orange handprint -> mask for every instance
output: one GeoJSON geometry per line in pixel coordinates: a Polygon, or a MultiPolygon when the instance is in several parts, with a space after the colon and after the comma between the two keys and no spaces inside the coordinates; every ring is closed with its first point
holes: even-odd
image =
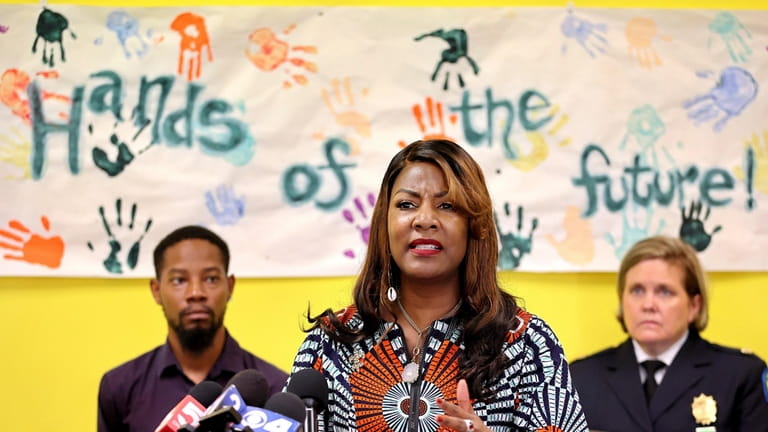
{"type": "MultiPolygon", "coordinates": [[[[625,35],[629,45],[628,50],[630,56],[635,58],[640,66],[647,69],[661,65],[662,61],[653,46],[653,38],[657,36],[657,26],[655,21],[649,18],[636,17],[628,21],[625,30],[625,35]]],[[[668,36],[661,36],[662,40],[669,41],[672,39],[668,36]]]]}
{"type": "Polygon", "coordinates": [[[201,73],[202,55],[203,50],[206,50],[208,60],[210,63],[213,59],[209,38],[204,18],[190,12],[186,12],[177,16],[169,27],[181,36],[177,74],[184,75],[185,62],[186,64],[188,82],[200,77],[201,73]]]}
{"type": "MultiPolygon", "coordinates": [[[[301,68],[313,73],[317,73],[317,65],[313,62],[308,61],[304,59],[296,57],[288,58],[289,51],[299,51],[314,54],[318,52],[315,46],[296,46],[290,47],[288,43],[277,38],[273,31],[268,28],[258,28],[249,35],[249,44],[245,51],[246,57],[259,69],[265,71],[272,71],[276,69],[287,61],[294,66],[301,68]]],[[[298,73],[292,75],[293,81],[302,85],[306,85],[308,81],[307,77],[302,74],[298,73]]],[[[283,86],[287,88],[292,86],[291,81],[284,81],[283,86]]],[[[282,33],[289,34],[295,26],[291,26],[282,33]]]]}
{"type": "MultiPolygon", "coordinates": [[[[430,97],[425,97],[424,108],[419,104],[414,104],[411,109],[414,120],[416,121],[425,140],[436,140],[443,139],[456,141],[445,134],[445,114],[443,110],[443,104],[440,102],[436,102],[430,97]]],[[[452,124],[456,124],[458,119],[455,114],[448,115],[448,121],[452,124]]],[[[398,144],[401,148],[406,146],[406,142],[401,140],[398,144]]]]}
{"type": "MultiPolygon", "coordinates": [[[[332,81],[330,90],[325,88],[322,89],[322,97],[327,108],[333,115],[337,124],[347,129],[351,129],[360,137],[364,138],[369,138],[371,134],[371,121],[366,115],[356,110],[355,109],[356,102],[349,77],[345,77],[341,83],[336,77],[332,81]]],[[[345,136],[345,139],[351,144],[352,148],[351,154],[356,155],[360,153],[360,143],[353,137],[345,136]]],[[[367,93],[367,89],[363,89],[361,93],[364,97],[367,93]]]]}
{"type": "MultiPolygon", "coordinates": [[[[59,268],[65,247],[63,240],[60,236],[44,237],[40,235],[32,233],[24,224],[16,220],[10,220],[8,226],[14,231],[0,229],[0,235],[11,242],[0,241],[0,248],[18,252],[5,254],[4,258],[10,260],[19,260],[34,264],[38,264],[46,266],[50,268],[59,268]]],[[[46,216],[41,216],[41,223],[46,232],[50,230],[50,222],[46,216]]]]}
{"type": "MultiPolygon", "coordinates": [[[[30,77],[26,72],[13,68],[4,71],[0,79],[0,102],[8,107],[12,113],[23,120],[27,125],[31,125],[31,113],[29,103],[27,97],[27,88],[30,82],[30,77]]],[[[69,102],[70,98],[64,95],[43,91],[42,96],[43,100],[52,99],[69,102]]],[[[41,72],[36,75],[46,78],[58,78],[57,72],[41,72]]],[[[59,117],[66,118],[66,114],[60,112],[59,117]]]]}

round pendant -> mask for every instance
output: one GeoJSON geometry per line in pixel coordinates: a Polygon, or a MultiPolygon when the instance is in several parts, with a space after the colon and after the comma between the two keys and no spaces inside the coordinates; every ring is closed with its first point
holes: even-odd
{"type": "Polygon", "coordinates": [[[419,373],[419,365],[415,363],[411,362],[404,367],[402,374],[402,379],[404,382],[411,383],[415,382],[418,377],[419,373]]]}

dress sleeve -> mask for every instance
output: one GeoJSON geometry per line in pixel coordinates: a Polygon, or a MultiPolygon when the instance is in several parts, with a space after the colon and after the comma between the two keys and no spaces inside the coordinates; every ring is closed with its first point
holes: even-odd
{"type": "Polygon", "coordinates": [[[546,431],[579,432],[588,430],[583,410],[572,382],[568,365],[561,344],[549,326],[537,317],[529,316],[524,324],[525,328],[519,333],[511,333],[507,348],[513,361],[509,373],[519,376],[516,392],[517,407],[514,422],[519,429],[525,431],[546,431]]]}

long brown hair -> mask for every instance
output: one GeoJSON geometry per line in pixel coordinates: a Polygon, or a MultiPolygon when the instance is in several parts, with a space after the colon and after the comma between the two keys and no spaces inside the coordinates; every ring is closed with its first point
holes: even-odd
{"type": "Polygon", "coordinates": [[[455,143],[447,140],[420,140],[412,143],[396,154],[390,162],[383,178],[372,216],[368,248],[362,269],[356,280],[353,294],[355,305],[364,323],[362,331],[355,331],[344,326],[331,309],[309,320],[316,326],[320,326],[335,340],[345,343],[355,342],[374,334],[384,317],[382,306],[395,316],[392,306],[386,296],[387,289],[399,279],[399,269],[391,257],[387,228],[387,219],[393,185],[404,168],[410,164],[421,162],[434,164],[443,172],[448,186],[448,197],[454,206],[466,216],[469,224],[467,250],[460,268],[462,307],[458,313],[464,322],[463,342],[465,347],[460,364],[461,376],[467,380],[472,395],[481,399],[492,398],[487,385],[503,371],[509,361],[501,350],[506,333],[516,326],[517,303],[515,298],[501,289],[497,281],[498,241],[493,215],[493,207],[481,168],[465,150],[455,143]]]}

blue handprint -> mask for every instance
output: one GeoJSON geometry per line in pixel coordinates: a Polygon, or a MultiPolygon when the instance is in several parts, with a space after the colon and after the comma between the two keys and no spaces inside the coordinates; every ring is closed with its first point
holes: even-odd
{"type": "MultiPolygon", "coordinates": [[[[417,36],[414,40],[419,41],[427,37],[436,37],[441,39],[448,43],[449,47],[441,52],[441,57],[430,79],[434,82],[443,64],[446,63],[457,64],[462,58],[466,59],[475,75],[479,73],[479,68],[475,62],[468,54],[468,38],[465,29],[454,29],[446,31],[442,29],[440,29],[417,36]]],[[[448,90],[449,84],[450,72],[446,72],[442,90],[448,90]]],[[[458,72],[457,77],[460,87],[464,87],[465,83],[462,75],[458,72]]]]}
{"type": "Polygon", "coordinates": [[[724,112],[725,116],[714,124],[713,128],[715,132],[719,132],[730,118],[739,114],[756,98],[758,87],[757,82],[749,72],[739,67],[731,66],[723,70],[715,87],[709,93],[695,97],[684,102],[683,107],[688,110],[688,117],[694,120],[697,125],[714,119],[724,112]]]}
{"type": "Polygon", "coordinates": [[[692,201],[687,215],[684,205],[681,209],[682,221],[679,234],[681,239],[693,247],[698,252],[704,251],[709,245],[713,235],[722,229],[721,225],[716,226],[711,233],[707,233],[704,228],[704,223],[709,217],[711,208],[708,206],[702,218],[701,216],[702,208],[702,201],[692,201]]]}
{"type": "MultiPolygon", "coordinates": [[[[370,221],[368,218],[368,213],[364,207],[360,197],[356,197],[353,201],[356,209],[362,218],[362,221],[356,220],[354,213],[350,209],[345,209],[342,211],[342,215],[347,222],[354,225],[359,232],[362,241],[366,246],[369,242],[370,230],[370,221]]],[[[373,193],[368,193],[366,196],[367,205],[371,209],[375,206],[376,198],[373,193]]],[[[343,253],[347,258],[355,258],[355,254],[354,250],[350,248],[345,250],[343,253]]]]}
{"type": "MultiPolygon", "coordinates": [[[[603,35],[607,30],[606,23],[596,24],[575,16],[572,10],[568,10],[568,14],[561,24],[561,31],[566,38],[575,39],[591,57],[595,57],[597,50],[601,53],[605,53],[607,44],[607,40],[603,35]]],[[[564,42],[562,50],[565,52],[568,46],[564,42]]]]}
{"type": "MultiPolygon", "coordinates": [[[[118,257],[118,253],[122,250],[122,244],[118,237],[113,231],[112,227],[107,220],[105,213],[104,206],[99,206],[99,212],[104,229],[108,237],[109,254],[103,262],[105,268],[109,273],[119,274],[123,273],[122,263],[118,257]]],[[[130,270],[134,269],[138,262],[140,250],[140,244],[146,234],[152,225],[152,219],[148,218],[143,231],[139,236],[132,244],[127,253],[125,262],[130,270]]],[[[116,215],[116,228],[121,229],[125,229],[132,232],[135,226],[137,207],[136,203],[132,204],[131,208],[130,217],[127,226],[123,227],[122,208],[122,199],[118,198],[115,203],[116,215]]],[[[94,251],[94,245],[90,241],[86,244],[90,250],[94,251]]]]}
{"type": "Polygon", "coordinates": [[[244,213],[245,200],[243,196],[237,197],[232,187],[222,184],[216,188],[216,196],[210,191],[205,192],[205,197],[206,205],[209,211],[214,217],[219,225],[234,225],[243,217],[244,213]]]}
{"type": "MultiPolygon", "coordinates": [[[[531,227],[527,237],[522,234],[523,222],[523,210],[522,206],[518,206],[517,211],[517,232],[512,232],[504,233],[501,228],[497,213],[494,211],[494,218],[497,230],[499,234],[501,245],[501,250],[499,254],[499,267],[503,270],[511,270],[519,267],[522,259],[526,254],[530,254],[532,250],[532,236],[538,225],[538,218],[532,218],[531,227]]],[[[504,212],[506,217],[510,217],[510,206],[508,202],[504,204],[504,212]]]]}
{"type": "Polygon", "coordinates": [[[134,46],[135,53],[138,57],[142,57],[146,52],[149,45],[145,42],[140,33],[139,24],[138,20],[124,11],[119,10],[111,12],[108,16],[106,24],[107,28],[114,32],[123,49],[126,58],[131,58],[131,53],[128,48],[129,44],[134,45],[138,44],[138,48],[134,46]]]}
{"type": "Polygon", "coordinates": [[[634,138],[643,154],[647,156],[650,152],[653,167],[658,167],[658,160],[654,146],[661,136],[665,133],[666,129],[665,124],[656,111],[651,105],[644,105],[633,110],[627,122],[627,131],[619,148],[624,149],[630,138],[634,138]]]}
{"type": "MultiPolygon", "coordinates": [[[[728,52],[732,60],[737,63],[742,62],[746,62],[751,55],[752,51],[745,41],[742,34],[751,39],[751,34],[745,26],[732,14],[728,12],[719,12],[708,26],[708,29],[714,34],[719,36],[725,44],[728,52]]],[[[711,36],[708,42],[708,46],[711,45],[711,36]]]]}

